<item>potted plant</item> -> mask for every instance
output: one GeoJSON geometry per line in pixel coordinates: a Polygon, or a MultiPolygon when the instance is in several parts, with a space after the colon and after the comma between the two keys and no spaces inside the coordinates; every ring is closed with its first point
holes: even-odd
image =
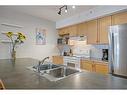
{"type": "Polygon", "coordinates": [[[11,45],[12,43],[11,47],[12,45],[11,50],[11,55],[12,59],[16,59],[16,46],[21,44],[25,42],[23,41],[26,40],[26,36],[19,32],[15,34],[12,32],[8,32],[6,33],[5,33],[7,37],[11,40],[11,45]]]}

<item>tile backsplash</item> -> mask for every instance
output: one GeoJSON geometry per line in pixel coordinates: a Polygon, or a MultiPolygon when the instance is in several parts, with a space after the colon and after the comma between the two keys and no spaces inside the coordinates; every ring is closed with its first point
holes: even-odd
{"type": "Polygon", "coordinates": [[[108,45],[92,45],[90,46],[91,52],[91,57],[98,58],[102,58],[102,49],[108,49],[108,45]]]}
{"type": "Polygon", "coordinates": [[[86,53],[86,51],[90,50],[90,57],[98,58],[102,58],[102,49],[108,49],[108,45],[88,45],[87,46],[86,41],[76,41],[74,46],[73,47],[67,46],[66,45],[63,49],[63,51],[69,51],[70,47],[72,50],[74,55],[82,55],[86,53]]]}

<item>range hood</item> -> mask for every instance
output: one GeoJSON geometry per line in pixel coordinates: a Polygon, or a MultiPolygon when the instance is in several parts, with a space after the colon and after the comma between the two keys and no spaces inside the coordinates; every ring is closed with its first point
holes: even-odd
{"type": "Polygon", "coordinates": [[[69,40],[81,41],[85,41],[86,40],[86,36],[73,36],[75,37],[70,37],[69,40]]]}

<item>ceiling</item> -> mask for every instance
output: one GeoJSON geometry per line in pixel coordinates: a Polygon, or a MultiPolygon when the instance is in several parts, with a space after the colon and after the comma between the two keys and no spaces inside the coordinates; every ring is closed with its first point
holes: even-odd
{"type": "Polygon", "coordinates": [[[1,6],[4,7],[9,8],[9,9],[20,12],[30,15],[41,18],[53,21],[57,22],[56,21],[62,20],[69,17],[79,14],[83,12],[88,11],[88,10],[93,8],[97,6],[89,6],[85,5],[81,6],[76,6],[75,10],[74,8],[73,10],[71,5],[68,6],[68,11],[66,14],[63,10],[62,15],[58,15],[57,12],[58,14],[59,8],[63,5],[59,6],[55,6],[51,5],[53,6],[1,6]]]}

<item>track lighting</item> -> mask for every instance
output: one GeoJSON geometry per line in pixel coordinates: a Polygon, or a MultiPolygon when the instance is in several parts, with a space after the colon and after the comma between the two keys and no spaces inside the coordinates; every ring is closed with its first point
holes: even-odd
{"type": "MultiPolygon", "coordinates": [[[[63,5],[65,6],[60,7],[58,13],[60,16],[62,12],[62,9],[64,9],[64,10],[67,14],[68,10],[68,6],[67,5],[63,5]]],[[[75,6],[73,4],[72,8],[75,9],[75,6]]]]}
{"type": "Polygon", "coordinates": [[[68,12],[67,7],[66,5],[65,10],[66,14],[68,12]]]}
{"type": "Polygon", "coordinates": [[[61,15],[61,10],[59,10],[58,14],[61,15]]]}
{"type": "Polygon", "coordinates": [[[67,7],[67,5],[65,5],[61,7],[60,6],[58,14],[61,15],[62,9],[65,8],[65,12],[67,13],[68,12],[67,7]]]}

